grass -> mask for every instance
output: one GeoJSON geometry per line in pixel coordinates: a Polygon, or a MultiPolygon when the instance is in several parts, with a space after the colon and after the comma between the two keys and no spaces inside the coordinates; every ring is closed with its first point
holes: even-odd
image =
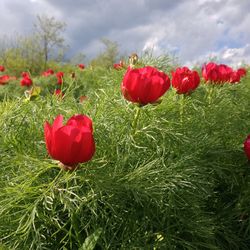
{"type": "Polygon", "coordinates": [[[49,94],[55,87],[41,78],[36,78],[35,82],[43,88],[41,96],[27,102],[19,87],[12,83],[1,88],[0,119],[0,241],[3,249],[249,249],[250,241],[249,201],[250,193],[250,181],[249,166],[242,147],[243,142],[250,131],[250,81],[248,76],[240,84],[219,86],[211,86],[203,84],[191,95],[184,98],[178,97],[172,89],[167,92],[159,105],[148,105],[141,108],[137,123],[135,121],[137,106],[125,101],[120,92],[120,86],[124,71],[93,69],[86,69],[73,80],[66,78],[63,88],[65,92],[64,98],[60,99],[49,94]],[[92,161],[81,165],[77,171],[67,172],[60,170],[56,162],[48,156],[44,142],[43,125],[47,119],[51,123],[57,114],[64,114],[65,120],[77,113],[87,114],[93,119],[96,153],[92,161]],[[78,99],[82,95],[87,95],[88,99],[81,104],[78,99]]]}

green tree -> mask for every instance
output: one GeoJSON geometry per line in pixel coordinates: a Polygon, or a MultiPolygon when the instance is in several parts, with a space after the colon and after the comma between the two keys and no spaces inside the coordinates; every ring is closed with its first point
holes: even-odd
{"type": "Polygon", "coordinates": [[[22,71],[28,71],[33,74],[38,74],[41,70],[41,65],[43,62],[43,52],[41,46],[37,43],[35,35],[25,36],[16,35],[14,38],[6,36],[2,37],[9,43],[4,42],[4,39],[0,39],[0,63],[5,66],[9,73],[19,76],[22,71]]]}
{"type": "Polygon", "coordinates": [[[105,50],[95,58],[92,60],[90,64],[93,66],[95,66],[108,67],[106,68],[112,67],[115,62],[116,62],[119,55],[119,48],[118,43],[105,38],[104,37],[101,41],[105,47],[105,50]]]}
{"type": "Polygon", "coordinates": [[[35,31],[35,35],[36,35],[42,49],[44,58],[44,69],[46,68],[49,57],[54,56],[56,55],[55,51],[56,47],[60,53],[56,53],[61,57],[63,57],[64,52],[66,48],[64,36],[63,38],[62,33],[65,29],[66,25],[64,22],[56,20],[54,17],[50,17],[43,15],[42,16],[38,15],[37,17],[37,21],[34,25],[35,31]]]}
{"type": "Polygon", "coordinates": [[[70,63],[76,65],[82,63],[84,63],[86,59],[86,55],[81,52],[75,55],[70,59],[70,63]]]}

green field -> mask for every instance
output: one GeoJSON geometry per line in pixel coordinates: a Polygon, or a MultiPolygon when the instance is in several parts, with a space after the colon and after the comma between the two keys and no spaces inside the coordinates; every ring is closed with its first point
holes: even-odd
{"type": "MultiPolygon", "coordinates": [[[[249,74],[237,84],[211,85],[202,82],[193,94],[184,97],[179,95],[171,88],[167,91],[159,104],[140,107],[125,100],[122,95],[120,87],[125,70],[106,69],[97,67],[86,67],[83,71],[77,70],[75,80],[70,77],[70,68],[65,74],[62,90],[65,94],[63,98],[52,95],[57,83],[53,77],[32,76],[34,84],[41,87],[41,94],[27,99],[24,94],[25,88],[20,87],[18,79],[0,87],[0,241],[3,249],[167,249],[250,249],[250,166],[243,150],[243,143],[250,131],[250,79],[249,74]],[[46,149],[43,126],[45,121],[52,123],[57,114],[62,114],[66,120],[75,114],[87,114],[93,121],[96,152],[91,161],[80,165],[79,169],[72,172],[60,170],[56,161],[50,158],[46,149]],[[81,95],[87,96],[87,100],[79,101],[81,95]],[[137,123],[135,117],[139,109],[139,115],[137,123]]],[[[171,67],[155,59],[153,65],[166,71],[169,75],[171,67]]]]}

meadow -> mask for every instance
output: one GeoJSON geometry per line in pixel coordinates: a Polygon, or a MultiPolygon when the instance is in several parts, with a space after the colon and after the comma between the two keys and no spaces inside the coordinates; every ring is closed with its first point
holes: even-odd
{"type": "MultiPolygon", "coordinates": [[[[0,249],[170,249],[250,249],[250,165],[244,151],[243,144],[250,131],[250,78],[249,73],[236,84],[207,84],[201,76],[201,69],[197,69],[201,78],[201,84],[189,95],[178,95],[172,86],[163,96],[160,102],[139,106],[126,100],[122,95],[121,86],[126,69],[108,69],[100,67],[87,67],[81,69],[73,65],[67,68],[56,66],[64,72],[63,81],[59,87],[54,76],[32,76],[33,84],[33,92],[27,92],[30,88],[20,86],[20,78],[0,87],[0,249]],[[81,164],[73,171],[66,171],[60,168],[57,161],[51,158],[47,151],[44,136],[44,124],[47,120],[51,124],[58,114],[63,114],[65,121],[75,114],[84,114],[92,119],[96,149],[93,158],[89,161],[81,164]],[[64,95],[53,95],[55,88],[59,88],[64,95]],[[74,70],[75,78],[71,77],[74,70]]],[[[140,66],[151,65],[165,72],[171,77],[171,71],[175,67],[164,57],[157,58],[140,58],[140,66]]]]}

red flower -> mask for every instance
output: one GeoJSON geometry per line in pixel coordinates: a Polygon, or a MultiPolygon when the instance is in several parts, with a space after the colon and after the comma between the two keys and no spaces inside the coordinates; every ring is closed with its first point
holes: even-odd
{"type": "Polygon", "coordinates": [[[120,61],[120,62],[113,65],[114,69],[119,70],[123,68],[124,66],[124,65],[123,61],[120,61]]]}
{"type": "Polygon", "coordinates": [[[244,143],[244,150],[249,161],[250,159],[250,136],[249,134],[244,143]]]}
{"type": "Polygon", "coordinates": [[[202,75],[206,82],[210,81],[213,82],[217,82],[219,79],[218,65],[212,62],[209,63],[205,65],[203,65],[202,70],[202,75]]]}
{"type": "Polygon", "coordinates": [[[245,76],[246,74],[246,69],[242,68],[240,68],[236,71],[232,71],[231,75],[230,76],[230,83],[233,83],[240,82],[241,78],[245,76]]]}
{"type": "Polygon", "coordinates": [[[129,67],[125,75],[121,86],[122,92],[125,98],[126,99],[132,102],[137,103],[144,105],[150,103],[154,103],[169,89],[170,85],[170,80],[168,76],[164,73],[157,70],[158,69],[149,66],[142,68],[132,69],[129,67]]]}
{"type": "Polygon", "coordinates": [[[196,89],[198,86],[200,82],[200,78],[197,72],[198,71],[192,71],[188,68],[187,67],[183,67],[181,68],[177,68],[175,72],[172,72],[172,86],[176,89],[178,94],[185,94],[190,92],[196,89]]]}
{"type": "Polygon", "coordinates": [[[5,71],[5,67],[1,65],[0,66],[0,72],[4,72],[5,71]]]}
{"type": "Polygon", "coordinates": [[[60,90],[62,89],[57,89],[54,91],[54,95],[61,97],[65,96],[64,95],[64,93],[60,90]]]}
{"type": "Polygon", "coordinates": [[[62,78],[57,78],[57,84],[60,85],[61,85],[63,81],[62,78]]]}
{"type": "Polygon", "coordinates": [[[232,68],[224,64],[220,64],[218,65],[215,63],[210,62],[210,63],[207,64],[203,66],[202,71],[202,75],[206,82],[210,82],[218,84],[223,84],[231,81],[231,77],[233,73],[234,72],[232,68]]]}
{"type": "Polygon", "coordinates": [[[239,75],[238,71],[233,71],[231,74],[230,79],[230,83],[235,83],[240,81],[240,73],[239,75]]]}
{"type": "Polygon", "coordinates": [[[61,85],[63,81],[63,79],[64,73],[62,72],[57,72],[56,74],[57,80],[57,84],[61,85]]]}
{"type": "Polygon", "coordinates": [[[78,163],[88,162],[93,156],[95,152],[95,144],[93,135],[92,120],[88,117],[84,115],[75,115],[70,118],[64,126],[63,123],[63,115],[58,115],[54,121],[52,125],[51,125],[46,121],[44,125],[44,130],[46,145],[48,152],[53,159],[58,160],[65,165],[70,166],[76,167],[78,163]]]}
{"type": "Polygon", "coordinates": [[[247,72],[245,68],[239,68],[237,71],[237,72],[240,76],[240,78],[246,76],[247,72]]]}
{"type": "Polygon", "coordinates": [[[48,70],[43,72],[42,75],[43,76],[47,77],[54,74],[54,71],[52,69],[48,69],[48,70]]]}
{"type": "Polygon", "coordinates": [[[62,78],[64,76],[64,72],[57,72],[56,75],[58,78],[62,78]]]}
{"type": "Polygon", "coordinates": [[[25,78],[22,78],[20,82],[21,86],[31,86],[33,82],[31,81],[33,80],[28,77],[23,77],[25,78]]]}
{"type": "Polygon", "coordinates": [[[21,76],[24,78],[30,78],[30,76],[28,72],[22,72],[21,76]]]}
{"type": "Polygon", "coordinates": [[[4,76],[0,76],[0,85],[4,85],[8,83],[11,79],[12,78],[8,75],[2,75],[4,76]]]}
{"type": "Polygon", "coordinates": [[[233,69],[230,67],[226,65],[222,64],[220,64],[219,66],[218,64],[219,79],[220,83],[222,83],[229,82],[230,80],[231,74],[233,73],[233,69]]]}
{"type": "Polygon", "coordinates": [[[78,64],[78,66],[80,69],[84,69],[85,67],[85,65],[83,64],[78,64]]]}

